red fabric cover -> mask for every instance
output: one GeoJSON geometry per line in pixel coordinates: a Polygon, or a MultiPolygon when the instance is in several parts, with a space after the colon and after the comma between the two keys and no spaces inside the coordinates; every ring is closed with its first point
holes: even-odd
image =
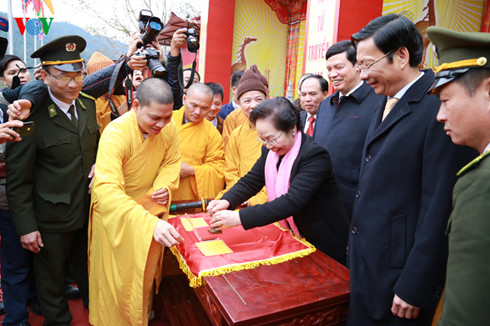
{"type": "MultiPolygon", "coordinates": [[[[197,277],[200,272],[227,267],[231,265],[235,265],[235,270],[253,268],[253,264],[260,261],[263,264],[268,264],[275,263],[274,258],[278,263],[281,256],[290,256],[288,260],[294,258],[294,256],[304,256],[314,251],[314,247],[294,238],[289,230],[284,230],[274,224],[269,225],[248,230],[244,230],[241,226],[232,228],[224,229],[222,234],[218,234],[218,238],[224,241],[233,252],[233,253],[214,256],[204,256],[194,243],[199,242],[195,233],[186,231],[181,222],[181,216],[169,218],[168,222],[174,226],[179,233],[184,238],[184,242],[176,247],[192,273],[197,277]]],[[[185,218],[203,217],[209,225],[210,217],[205,213],[191,215],[186,215],[185,218]]]]}

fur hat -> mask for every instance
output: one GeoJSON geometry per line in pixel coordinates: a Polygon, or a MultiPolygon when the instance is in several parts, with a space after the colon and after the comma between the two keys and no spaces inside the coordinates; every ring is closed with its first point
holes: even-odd
{"type": "Polygon", "coordinates": [[[252,65],[249,70],[246,70],[243,74],[238,85],[237,92],[237,100],[246,92],[256,90],[264,93],[266,97],[268,93],[268,83],[266,78],[259,71],[256,65],[252,65]]]}

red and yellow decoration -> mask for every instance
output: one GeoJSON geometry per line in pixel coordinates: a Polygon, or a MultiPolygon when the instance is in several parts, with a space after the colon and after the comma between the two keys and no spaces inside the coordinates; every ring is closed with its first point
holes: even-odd
{"type": "Polygon", "coordinates": [[[222,234],[210,236],[208,240],[199,241],[206,233],[210,218],[206,213],[178,216],[169,218],[168,222],[174,226],[184,239],[184,243],[171,248],[172,253],[176,256],[180,267],[188,277],[191,287],[196,287],[202,285],[202,276],[214,276],[236,271],[255,268],[261,265],[267,265],[276,264],[296,258],[308,255],[316,250],[314,246],[303,239],[299,239],[293,236],[291,232],[273,224],[248,230],[239,227],[224,229],[222,234]]]}

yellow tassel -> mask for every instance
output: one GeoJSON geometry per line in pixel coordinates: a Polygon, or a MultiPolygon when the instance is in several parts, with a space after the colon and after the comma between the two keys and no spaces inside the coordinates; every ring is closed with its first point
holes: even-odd
{"type": "Polygon", "coordinates": [[[300,241],[308,247],[308,248],[297,252],[291,253],[276,257],[247,263],[242,263],[215,268],[209,270],[201,271],[197,277],[193,274],[178,250],[174,247],[171,248],[171,252],[175,255],[179,263],[179,267],[188,278],[190,283],[189,285],[194,288],[202,285],[202,278],[208,276],[216,276],[236,271],[252,269],[262,265],[270,265],[277,264],[291,260],[295,258],[304,257],[316,251],[316,248],[304,239],[297,239],[300,241]]]}

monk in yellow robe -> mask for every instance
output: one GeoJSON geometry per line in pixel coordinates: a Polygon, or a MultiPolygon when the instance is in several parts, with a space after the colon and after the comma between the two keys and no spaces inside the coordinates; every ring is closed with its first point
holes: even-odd
{"type": "Polygon", "coordinates": [[[229,138],[231,134],[235,129],[241,125],[246,122],[248,122],[248,117],[241,111],[243,110],[235,110],[229,114],[224,121],[223,130],[222,135],[225,147],[225,149],[228,144],[229,138]]]}
{"type": "Polygon", "coordinates": [[[109,124],[101,137],[92,188],[92,199],[89,226],[89,323],[95,326],[125,326],[148,325],[154,287],[158,288],[160,280],[163,246],[173,246],[184,240],[166,220],[168,209],[172,194],[178,186],[181,161],[177,129],[171,118],[172,114],[173,98],[170,88],[165,81],[155,78],[148,78],[140,85],[132,110],[109,124]],[[164,219],[157,217],[162,212],[164,219]]]}
{"type": "Polygon", "coordinates": [[[224,188],[224,178],[223,174],[224,160],[223,141],[220,134],[217,130],[205,117],[212,104],[213,96],[213,92],[207,85],[200,83],[196,83],[191,85],[183,99],[184,103],[184,107],[173,113],[173,120],[177,126],[181,149],[182,161],[182,166],[180,174],[180,185],[173,197],[173,202],[196,201],[202,198],[207,199],[214,199],[219,192],[224,188]]]}
{"type": "MultiPolygon", "coordinates": [[[[250,69],[244,72],[236,92],[240,109],[233,111],[226,119],[224,124],[236,112],[240,112],[247,120],[232,131],[227,145],[225,149],[225,165],[224,172],[226,185],[226,189],[220,192],[216,198],[220,199],[222,195],[226,192],[242,177],[249,172],[261,154],[262,143],[258,139],[258,132],[248,119],[250,112],[266,98],[267,90],[267,86],[264,82],[262,76],[254,64],[250,69]]],[[[251,205],[262,204],[268,201],[265,187],[257,194],[241,205],[247,206],[251,205]]]]}
{"type": "MultiPolygon", "coordinates": [[[[102,133],[105,128],[111,121],[111,108],[109,102],[108,94],[104,94],[96,100],[96,114],[97,122],[101,128],[99,133],[102,133]]],[[[111,95],[111,99],[116,107],[119,108],[126,105],[127,107],[126,96],[122,95],[111,95]]]]}
{"type": "MultiPolygon", "coordinates": [[[[235,129],[244,123],[248,121],[248,116],[243,110],[235,110],[228,115],[225,120],[222,136],[223,135],[225,150],[228,143],[229,137],[234,129],[235,129]]],[[[260,73],[256,65],[252,65],[249,70],[249,78],[252,72],[254,72],[259,80],[265,87],[265,97],[268,98],[269,96],[268,81],[266,77],[260,73]]],[[[234,97],[238,95],[238,88],[242,82],[241,78],[237,88],[236,94],[234,91],[234,97]]],[[[242,85],[242,91],[249,88],[250,84],[244,87],[242,85]]],[[[250,83],[252,79],[249,79],[246,83],[250,83]]],[[[256,82],[254,77],[253,83],[256,82]]],[[[240,107],[243,106],[239,104],[240,107]]]]}

